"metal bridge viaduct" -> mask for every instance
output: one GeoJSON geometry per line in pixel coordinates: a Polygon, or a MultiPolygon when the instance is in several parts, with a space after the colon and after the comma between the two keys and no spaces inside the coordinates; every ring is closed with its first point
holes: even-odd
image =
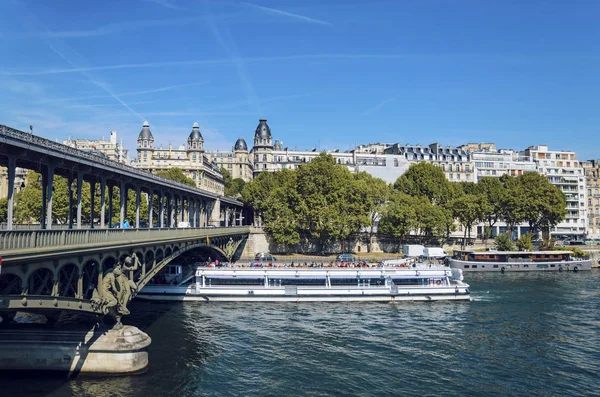
{"type": "Polygon", "coordinates": [[[240,202],[180,183],[4,126],[0,126],[0,165],[8,168],[9,189],[6,230],[0,231],[0,315],[5,329],[0,331],[0,369],[39,369],[62,370],[72,373],[84,372],[127,373],[142,371],[148,364],[147,349],[151,339],[135,327],[128,326],[118,329],[107,329],[98,322],[92,329],[62,330],[48,329],[32,333],[23,329],[14,330],[6,325],[18,311],[41,313],[51,320],[63,311],[86,313],[101,318],[106,312],[98,300],[102,301],[103,287],[115,268],[123,264],[125,258],[134,254],[139,260],[138,268],[124,272],[125,280],[131,283],[133,295],[140,290],[163,268],[180,255],[194,249],[224,260],[231,260],[239,256],[248,237],[250,227],[243,225],[246,218],[240,202]],[[40,172],[42,176],[42,214],[37,230],[19,230],[13,222],[15,167],[22,167],[40,172]],[[69,202],[73,201],[66,225],[55,226],[52,215],[53,183],[55,174],[67,178],[70,188],[76,179],[76,192],[69,192],[69,202]],[[125,218],[128,189],[135,191],[136,211],[135,227],[128,229],[107,229],[113,216],[112,195],[114,187],[119,188],[120,200],[119,217],[122,223],[125,218]],[[148,201],[158,200],[158,213],[154,213],[152,204],[148,208],[147,228],[140,228],[140,203],[143,194],[148,201]],[[86,226],[82,223],[83,197],[85,193],[90,195],[90,219],[99,219],[99,227],[92,222],[86,226]],[[100,214],[94,214],[94,198],[97,184],[100,188],[100,214]],[[90,182],[90,192],[82,192],[82,181],[90,182]],[[176,228],[177,222],[188,222],[190,228],[176,228]]]}

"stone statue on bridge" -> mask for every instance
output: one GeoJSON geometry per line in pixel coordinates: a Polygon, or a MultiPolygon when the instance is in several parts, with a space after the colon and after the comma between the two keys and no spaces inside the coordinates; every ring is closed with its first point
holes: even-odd
{"type": "Polygon", "coordinates": [[[132,298],[137,289],[135,282],[129,279],[124,272],[129,271],[137,271],[139,264],[139,260],[135,254],[126,257],[123,262],[119,262],[114,268],[106,273],[103,278],[100,293],[95,289],[93,299],[100,311],[105,315],[110,315],[114,317],[116,321],[115,328],[118,329],[122,327],[121,316],[131,314],[127,308],[127,304],[132,298]]]}

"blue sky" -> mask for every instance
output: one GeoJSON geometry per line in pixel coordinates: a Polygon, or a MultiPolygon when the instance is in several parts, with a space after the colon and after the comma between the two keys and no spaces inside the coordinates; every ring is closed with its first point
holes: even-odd
{"type": "Polygon", "coordinates": [[[469,142],[496,142],[498,147],[522,149],[530,145],[549,144],[551,149],[577,150],[579,158],[600,158],[600,5],[599,1],[383,0],[250,0],[246,2],[212,0],[132,0],[126,1],[0,0],[0,123],[26,130],[33,124],[35,133],[53,139],[106,137],[114,129],[132,152],[143,121],[148,119],[157,144],[183,144],[194,122],[199,122],[208,149],[229,149],[240,135],[250,144],[259,118],[266,117],[275,137],[291,148],[349,149],[356,144],[375,142],[457,145],[469,142]]]}

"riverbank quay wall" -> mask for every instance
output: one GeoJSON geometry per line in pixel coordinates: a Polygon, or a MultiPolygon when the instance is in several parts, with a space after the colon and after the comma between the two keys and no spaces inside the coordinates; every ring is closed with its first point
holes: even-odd
{"type": "MultiPolygon", "coordinates": [[[[412,242],[402,241],[398,238],[389,236],[375,235],[371,237],[369,233],[357,233],[342,241],[334,242],[323,246],[316,242],[310,240],[291,246],[276,243],[263,228],[252,227],[250,231],[247,243],[241,255],[241,259],[252,259],[258,253],[286,254],[291,252],[295,253],[312,255],[321,254],[336,254],[341,252],[368,253],[370,244],[370,252],[389,253],[401,253],[403,244],[412,242]]],[[[436,241],[430,241],[425,245],[436,246],[440,246],[436,241]]]]}
{"type": "MultiPolygon", "coordinates": [[[[440,246],[439,242],[435,241],[423,242],[402,241],[394,237],[378,235],[371,236],[367,233],[360,233],[352,235],[344,241],[329,244],[321,250],[321,245],[309,241],[292,246],[288,246],[275,243],[266,231],[262,228],[252,227],[247,242],[240,256],[240,260],[252,260],[257,253],[287,254],[292,253],[311,255],[328,254],[336,254],[342,252],[349,252],[357,254],[367,253],[370,244],[371,252],[396,254],[401,253],[403,244],[417,243],[429,246],[440,246]]],[[[600,246],[576,246],[590,255],[593,267],[600,267],[600,246]]],[[[486,244],[476,239],[473,245],[469,245],[469,249],[485,249],[494,247],[494,240],[488,240],[486,244]]],[[[462,248],[458,242],[451,244],[442,244],[443,248],[448,252],[462,248]]]]}

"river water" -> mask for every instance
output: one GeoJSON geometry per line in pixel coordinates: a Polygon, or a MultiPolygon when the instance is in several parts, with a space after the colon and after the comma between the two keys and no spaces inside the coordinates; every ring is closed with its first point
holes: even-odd
{"type": "Polygon", "coordinates": [[[241,396],[385,396],[408,395],[431,396],[600,396],[600,272],[563,273],[479,274],[465,276],[471,286],[473,302],[396,303],[316,303],[288,304],[165,303],[133,302],[126,323],[138,326],[152,337],[149,369],[145,374],[136,376],[91,378],[81,376],[69,382],[57,377],[26,374],[0,378],[0,395],[5,396],[241,396]]]}

